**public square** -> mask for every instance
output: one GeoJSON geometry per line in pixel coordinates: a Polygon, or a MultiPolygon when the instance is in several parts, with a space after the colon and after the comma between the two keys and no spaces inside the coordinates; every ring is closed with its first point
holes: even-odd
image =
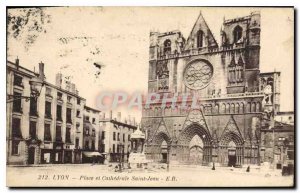
{"type": "Polygon", "coordinates": [[[69,165],[47,165],[19,167],[11,166],[7,166],[7,181],[9,186],[57,186],[62,187],[67,186],[78,187],[83,186],[88,187],[102,187],[106,186],[115,187],[132,187],[136,186],[159,187],[177,186],[214,187],[259,187],[276,186],[280,187],[293,185],[293,176],[281,176],[281,170],[264,169],[258,167],[250,169],[250,172],[246,172],[246,168],[216,167],[216,170],[212,170],[211,167],[206,166],[184,165],[171,165],[168,173],[166,165],[159,164],[154,164],[150,165],[144,170],[133,169],[129,172],[126,168],[123,172],[115,172],[115,166],[118,164],[105,165],[77,164],[69,165]]]}

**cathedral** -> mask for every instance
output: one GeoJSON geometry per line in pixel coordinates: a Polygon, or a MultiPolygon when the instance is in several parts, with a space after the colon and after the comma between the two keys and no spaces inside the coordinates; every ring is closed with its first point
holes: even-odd
{"type": "Polygon", "coordinates": [[[191,100],[186,101],[188,108],[181,108],[182,101],[178,100],[174,108],[168,104],[162,108],[161,101],[143,109],[141,126],[146,134],[145,151],[147,158],[156,162],[208,165],[213,163],[220,166],[233,166],[238,167],[251,164],[258,165],[265,160],[261,135],[261,129],[270,127],[270,122],[279,106],[279,83],[280,73],[260,73],[260,43],[261,21],[260,12],[253,12],[246,16],[232,19],[224,20],[220,32],[220,42],[217,42],[212,32],[206,22],[204,16],[200,13],[187,39],[178,30],[163,33],[155,32],[150,32],[149,58],[148,93],[157,93],[162,96],[167,93],[170,97],[183,93],[190,93],[198,98],[199,108],[191,108],[191,100]]]}

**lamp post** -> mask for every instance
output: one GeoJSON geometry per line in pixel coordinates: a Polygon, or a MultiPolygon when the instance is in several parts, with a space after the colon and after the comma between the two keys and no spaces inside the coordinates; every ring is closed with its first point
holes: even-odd
{"type": "Polygon", "coordinates": [[[287,157],[287,151],[289,147],[289,139],[288,138],[284,138],[283,143],[283,153],[282,151],[283,155],[283,159],[282,157],[283,163],[283,164],[287,164],[287,159],[288,155],[287,157]]]}
{"type": "Polygon", "coordinates": [[[31,99],[37,100],[37,99],[40,95],[42,88],[44,85],[44,84],[43,80],[37,77],[33,77],[29,82],[31,91],[31,96],[20,96],[8,94],[7,97],[7,103],[10,103],[16,100],[25,99],[26,103],[27,102],[31,99]]]}
{"type": "Polygon", "coordinates": [[[171,139],[170,143],[171,144],[167,146],[167,170],[169,173],[170,156],[170,152],[172,141],[171,139]]]}

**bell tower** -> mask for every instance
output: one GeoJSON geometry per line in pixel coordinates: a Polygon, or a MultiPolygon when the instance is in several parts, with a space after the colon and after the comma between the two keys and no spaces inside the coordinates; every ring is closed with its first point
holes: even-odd
{"type": "Polygon", "coordinates": [[[152,32],[150,34],[149,61],[149,67],[148,92],[177,92],[177,64],[178,60],[177,57],[182,53],[184,44],[185,44],[185,40],[182,35],[180,31],[174,30],[176,31],[164,32],[166,33],[152,32]]]}

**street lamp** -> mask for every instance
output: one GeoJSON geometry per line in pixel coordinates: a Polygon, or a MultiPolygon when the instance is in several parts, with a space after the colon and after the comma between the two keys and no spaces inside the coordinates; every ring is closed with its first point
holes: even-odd
{"type": "Polygon", "coordinates": [[[124,147],[122,146],[124,146],[122,142],[119,142],[118,146],[119,144],[119,152],[120,150],[119,155],[119,171],[122,172],[122,167],[124,166],[123,153],[124,147]]]}
{"type": "Polygon", "coordinates": [[[170,151],[172,143],[172,139],[170,142],[170,145],[167,146],[167,170],[169,173],[169,166],[170,162],[169,164],[170,160],[170,151]]]}
{"type": "Polygon", "coordinates": [[[39,97],[43,86],[44,86],[44,84],[43,80],[37,77],[33,77],[29,82],[31,91],[31,96],[22,96],[8,94],[7,97],[7,103],[13,102],[13,101],[21,99],[25,99],[26,102],[33,98],[35,100],[39,97]]]}

